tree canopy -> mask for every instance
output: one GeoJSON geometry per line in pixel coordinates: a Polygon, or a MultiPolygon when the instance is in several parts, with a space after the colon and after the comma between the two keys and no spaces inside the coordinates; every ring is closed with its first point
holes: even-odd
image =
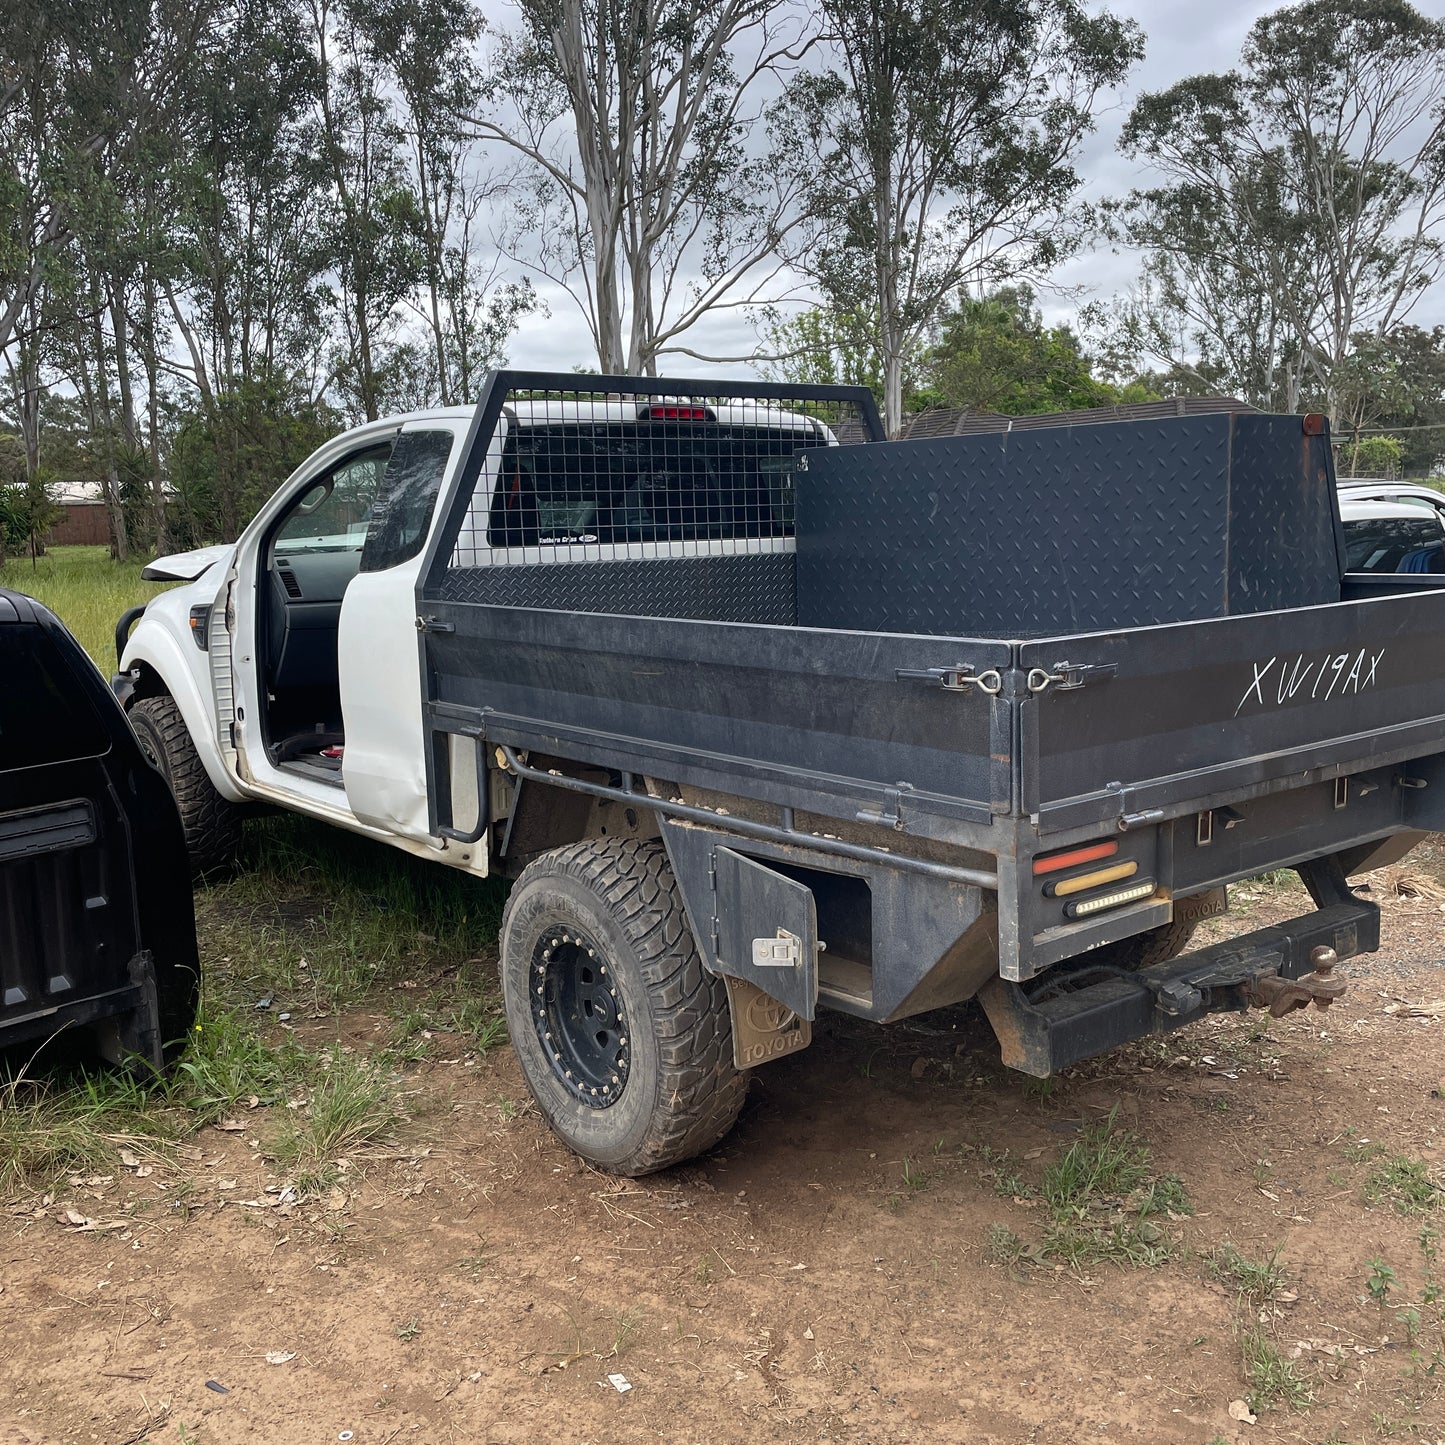
{"type": "Polygon", "coordinates": [[[1339,377],[1360,333],[1384,337],[1405,320],[1445,265],[1439,230],[1445,205],[1445,25],[1401,0],[1309,0],[1263,16],[1250,30],[1236,71],[1190,77],[1138,100],[1123,130],[1121,148],[1162,176],[1164,184],[1135,190],[1111,207],[1114,237],[1146,256],[1140,289],[1119,318],[1136,351],[1173,365],[1196,361],[1255,404],[1292,411],[1309,399],[1333,413],[1340,403],[1339,377]]]}
{"type": "Polygon", "coordinates": [[[42,514],[56,479],[92,478],[104,494],[114,551],[231,536],[322,436],[351,421],[422,406],[471,402],[524,326],[550,306],[575,368],[653,374],[716,359],[790,379],[870,385],[895,431],[908,408],[940,403],[1018,413],[1160,395],[1230,392],[1267,409],[1328,409],[1342,435],[1395,437],[1403,469],[1423,472],[1445,459],[1445,332],[1423,308],[1445,269],[1445,22],[1402,0],[1302,0],[1256,20],[1233,68],[1188,76],[1134,101],[1119,142],[1140,173],[1128,194],[1084,204],[1082,158],[1089,135],[1144,53],[1140,27],[1095,0],[827,0],[812,9],[768,0],[520,0],[505,14],[470,0],[16,0],[0,9],[0,485],[7,533],[42,514]],[[1102,243],[1139,258],[1130,294],[1095,298],[1067,322],[1049,318],[1083,299],[1052,289],[1059,263],[1102,243]]]}
{"type": "Polygon", "coordinates": [[[1065,325],[1046,326],[1030,288],[1022,285],[1002,288],[983,298],[961,297],[944,316],[923,367],[927,389],[940,404],[1017,415],[1073,410],[1149,399],[1156,394],[1141,380],[1119,387],[1093,375],[1093,364],[1073,331],[1065,325]]]}
{"type": "Polygon", "coordinates": [[[1074,0],[821,0],[821,12],[837,46],[828,69],[799,75],[776,114],[776,124],[796,138],[788,160],[807,188],[812,234],[803,264],[835,311],[875,319],[885,422],[895,432],[901,420],[906,362],[958,287],[1044,273],[1083,239],[1083,218],[1071,203],[1081,181],[1074,165],[1103,90],[1120,83],[1143,51],[1138,27],[1105,11],[1093,16],[1074,0]]]}

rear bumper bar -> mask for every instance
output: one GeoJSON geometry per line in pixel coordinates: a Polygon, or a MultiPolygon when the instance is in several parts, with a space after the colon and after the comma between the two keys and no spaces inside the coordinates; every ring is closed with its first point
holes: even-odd
{"type": "Polygon", "coordinates": [[[1271,976],[1294,980],[1314,972],[1313,950],[1328,947],[1341,959],[1379,948],[1379,908],[1341,890],[1349,901],[1332,901],[1310,914],[1227,941],[1134,973],[1089,967],[1086,954],[1072,969],[1045,976],[1027,991],[1018,984],[996,977],[979,994],[1001,1046],[1004,1064],[1036,1077],[1046,1077],[1071,1064],[1135,1039],[1175,1030],[1211,1012],[1242,1011],[1259,998],[1251,984],[1271,976]]]}

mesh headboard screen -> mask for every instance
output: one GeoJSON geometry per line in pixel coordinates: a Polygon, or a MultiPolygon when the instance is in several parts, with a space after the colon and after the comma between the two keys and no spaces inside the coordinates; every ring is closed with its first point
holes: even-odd
{"type": "Polygon", "coordinates": [[[752,382],[540,375],[497,373],[480,408],[462,483],[429,574],[426,594],[443,600],[654,616],[769,623],[793,623],[796,501],[808,454],[879,437],[877,414],[866,390],[837,387],[791,387],[752,382]]]}

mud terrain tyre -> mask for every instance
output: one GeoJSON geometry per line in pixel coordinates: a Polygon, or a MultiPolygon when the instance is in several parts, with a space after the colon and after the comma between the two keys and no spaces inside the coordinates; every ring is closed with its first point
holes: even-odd
{"type": "Polygon", "coordinates": [[[208,777],[176,702],[168,695],[144,698],[129,709],[129,720],[144,753],[167,779],[180,815],[193,876],[198,879],[224,871],[234,863],[240,845],[241,821],[239,810],[220,795],[208,777]]]}
{"type": "Polygon", "coordinates": [[[520,876],[506,904],[501,931],[501,969],[505,1010],[510,1036],[529,1087],[553,1131],[575,1152],[602,1170],[631,1177],[654,1172],[707,1151],[733,1127],[745,1097],[749,1076],[734,1066],[731,1021],[724,982],[704,969],[664,849],[657,841],[603,838],[559,848],[534,860],[520,876]]]}

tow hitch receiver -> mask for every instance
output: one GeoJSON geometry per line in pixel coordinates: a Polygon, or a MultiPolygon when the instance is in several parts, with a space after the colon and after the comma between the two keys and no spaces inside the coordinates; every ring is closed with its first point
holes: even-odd
{"type": "Polygon", "coordinates": [[[1134,972],[1090,963],[1087,954],[1044,975],[1027,987],[996,977],[982,989],[979,996],[1000,1043],[1004,1064],[1040,1078],[1131,1040],[1176,1029],[1209,1013],[1265,1007],[1275,1019],[1312,1003],[1323,1009],[1344,993],[1347,984],[1333,972],[1338,961],[1379,947],[1378,906],[1350,895],[1340,877],[1337,888],[1319,889],[1316,912],[1134,972]]]}
{"type": "Polygon", "coordinates": [[[1314,948],[1309,955],[1315,971],[1294,980],[1285,979],[1276,974],[1257,978],[1245,986],[1245,996],[1252,1007],[1268,1008],[1272,1017],[1279,1018],[1296,1009],[1306,1008],[1312,1001],[1318,1009],[1325,1009],[1345,992],[1347,982],[1332,975],[1338,958],[1334,949],[1323,945],[1314,948]]]}

